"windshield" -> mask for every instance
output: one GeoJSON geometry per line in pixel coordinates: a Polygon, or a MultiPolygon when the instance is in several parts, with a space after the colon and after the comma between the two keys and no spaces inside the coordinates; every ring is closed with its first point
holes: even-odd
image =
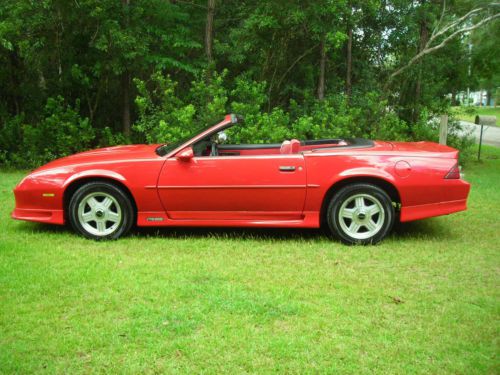
{"type": "Polygon", "coordinates": [[[199,128],[198,130],[194,131],[188,136],[181,139],[177,141],[172,143],[168,143],[158,147],[155,152],[160,156],[164,156],[178,147],[184,143],[188,141],[197,135],[202,133],[214,126],[214,123],[213,125],[207,126],[203,128],[199,128]]]}

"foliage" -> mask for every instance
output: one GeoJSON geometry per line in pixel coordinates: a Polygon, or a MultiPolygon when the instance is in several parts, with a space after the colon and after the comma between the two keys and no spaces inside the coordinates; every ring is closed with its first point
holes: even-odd
{"type": "Polygon", "coordinates": [[[193,82],[186,99],[182,98],[176,89],[178,84],[169,77],[157,73],[153,75],[148,83],[139,80],[135,80],[139,94],[136,100],[139,111],[139,120],[134,128],[149,142],[171,142],[182,138],[189,134],[193,127],[207,126],[220,120],[224,114],[230,112],[237,113],[244,118],[246,124],[231,131],[231,142],[252,143],[279,142],[291,138],[308,139],[352,137],[385,138],[397,140],[408,139],[408,128],[387,105],[387,101],[381,99],[377,93],[367,93],[363,101],[353,106],[349,106],[344,95],[330,96],[322,100],[311,99],[307,106],[300,106],[293,100],[288,113],[277,106],[267,113],[263,107],[268,101],[266,83],[254,81],[243,76],[236,78],[234,89],[224,88],[224,78],[227,72],[220,74],[215,73],[208,83],[202,75],[198,80],[193,82]]]}
{"type": "Polygon", "coordinates": [[[79,102],[77,101],[75,108],[65,104],[62,97],[48,99],[44,111],[44,117],[35,125],[24,123],[24,116],[17,116],[8,121],[0,139],[1,144],[15,142],[16,146],[10,153],[3,156],[5,160],[19,166],[29,167],[43,164],[56,158],[62,157],[90,148],[95,136],[95,130],[91,127],[88,119],[79,117],[79,102]]]}
{"type": "Polygon", "coordinates": [[[165,142],[168,140],[176,140],[186,137],[190,132],[190,127],[195,113],[195,109],[192,104],[185,105],[176,95],[175,91],[176,83],[168,76],[164,77],[158,73],[151,76],[151,83],[152,87],[149,91],[145,82],[137,79],[135,81],[138,91],[136,102],[139,112],[139,118],[134,128],[138,133],[143,134],[147,142],[165,142]]]}
{"type": "MultiPolygon", "coordinates": [[[[51,126],[42,123],[56,108],[45,108],[51,98],[63,98],[64,103],[74,103],[75,127],[83,126],[79,119],[86,119],[95,137],[81,148],[132,141],[160,141],[180,138],[201,126],[215,122],[225,113],[232,111],[246,116],[248,130],[234,137],[259,142],[280,140],[284,136],[310,137],[361,136],[375,138],[414,139],[420,124],[448,110],[450,93],[453,98],[467,87],[487,89],[492,98],[498,85],[497,40],[498,20],[451,42],[441,50],[424,58],[401,74],[387,87],[388,77],[421,50],[421,46],[439,23],[442,8],[439,2],[420,1],[338,0],[259,0],[215,2],[214,34],[206,35],[207,5],[205,0],[183,1],[148,0],[82,0],[75,2],[56,0],[32,1],[0,1],[0,163],[17,163],[20,144],[17,137],[38,137],[37,129],[51,126]],[[209,63],[202,41],[213,38],[213,61],[209,63]],[[324,94],[319,95],[322,70],[324,94]],[[130,121],[135,131],[129,137],[130,121]],[[22,124],[30,124],[24,132],[22,124]]],[[[47,152],[55,143],[34,142],[28,162],[34,165],[68,151],[55,141],[56,150],[47,152]]],[[[476,4],[469,0],[458,0],[447,4],[445,21],[450,22],[465,14],[476,4]]],[[[67,149],[76,149],[74,141],[67,149]]]]}
{"type": "Polygon", "coordinates": [[[79,102],[76,103],[76,108],[66,105],[63,98],[59,97],[55,98],[49,98],[45,107],[45,117],[37,126],[29,125],[23,125],[23,150],[26,154],[28,159],[37,160],[45,162],[58,157],[69,155],[77,151],[88,148],[95,136],[94,132],[87,118],[81,118],[79,114],[79,102]]]}
{"type": "Polygon", "coordinates": [[[471,71],[473,78],[471,82],[474,88],[487,90],[489,97],[493,96],[500,85],[500,59],[499,55],[496,51],[500,42],[500,34],[498,31],[500,27],[500,20],[496,20],[482,29],[476,30],[471,36],[472,44],[471,53],[472,67],[471,71]]]}
{"type": "Polygon", "coordinates": [[[24,121],[24,115],[18,115],[3,121],[3,125],[0,132],[0,164],[8,165],[16,159],[16,155],[20,152],[22,144],[22,125],[24,121]]]}
{"type": "Polygon", "coordinates": [[[98,143],[97,144],[102,147],[110,146],[123,145],[131,143],[123,134],[119,133],[114,133],[108,126],[100,130],[97,136],[98,143]]]}
{"type": "Polygon", "coordinates": [[[227,75],[227,71],[225,70],[220,73],[207,71],[200,75],[197,80],[192,82],[191,87],[187,96],[188,100],[197,110],[195,118],[196,124],[207,126],[219,122],[227,112],[226,107],[227,99],[227,90],[224,84],[224,80],[227,75]]]}

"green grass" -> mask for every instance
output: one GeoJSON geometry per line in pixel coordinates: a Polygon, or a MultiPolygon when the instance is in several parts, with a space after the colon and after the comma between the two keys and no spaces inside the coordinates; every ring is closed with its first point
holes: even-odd
{"type": "Polygon", "coordinates": [[[463,106],[457,107],[452,107],[452,111],[455,115],[457,119],[474,123],[476,115],[482,115],[497,116],[497,127],[500,123],[500,107],[482,107],[468,106],[470,107],[463,106]]]}
{"type": "Polygon", "coordinates": [[[379,246],[349,247],[330,240],[314,230],[141,230],[122,240],[111,242],[95,242],[83,239],[64,228],[14,221],[8,217],[15,203],[11,191],[24,172],[2,172],[0,176],[0,373],[209,373],[297,373],[464,374],[499,373],[499,344],[500,292],[499,285],[500,149],[484,148],[482,163],[471,163],[464,172],[473,185],[468,212],[406,224],[379,246]]]}

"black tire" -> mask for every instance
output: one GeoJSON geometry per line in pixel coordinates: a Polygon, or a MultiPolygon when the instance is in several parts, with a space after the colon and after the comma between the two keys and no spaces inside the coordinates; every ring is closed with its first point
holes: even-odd
{"type": "Polygon", "coordinates": [[[102,181],[96,181],[87,183],[78,188],[72,196],[69,203],[67,215],[73,229],[77,232],[88,238],[98,240],[116,239],[126,234],[130,229],[134,223],[135,215],[133,206],[129,198],[125,192],[114,184],[102,181]]]}
{"type": "Polygon", "coordinates": [[[342,188],[332,196],[329,202],[326,214],[327,223],[330,231],[335,237],[347,244],[358,244],[362,245],[375,244],[379,242],[389,234],[394,224],[395,218],[395,210],[390,197],[385,191],[377,186],[366,183],[353,183],[342,188]]]}

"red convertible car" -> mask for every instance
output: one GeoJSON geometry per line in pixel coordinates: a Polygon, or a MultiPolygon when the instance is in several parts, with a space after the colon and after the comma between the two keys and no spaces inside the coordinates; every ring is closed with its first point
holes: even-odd
{"type": "Polygon", "coordinates": [[[134,223],[140,226],[187,226],[300,227],[317,228],[324,224],[337,238],[346,243],[363,244],[379,242],[388,234],[396,220],[406,222],[465,210],[470,185],[461,178],[458,163],[458,150],[431,142],[389,142],[358,139],[285,140],[282,144],[229,144],[232,132],[237,132],[242,123],[236,115],[227,115],[223,121],[175,144],[157,145],[134,145],[111,147],[81,153],[50,162],[25,177],[14,190],[17,205],[11,216],[16,219],[56,224],[69,222],[76,232],[93,239],[115,239],[127,233],[134,223]]]}

